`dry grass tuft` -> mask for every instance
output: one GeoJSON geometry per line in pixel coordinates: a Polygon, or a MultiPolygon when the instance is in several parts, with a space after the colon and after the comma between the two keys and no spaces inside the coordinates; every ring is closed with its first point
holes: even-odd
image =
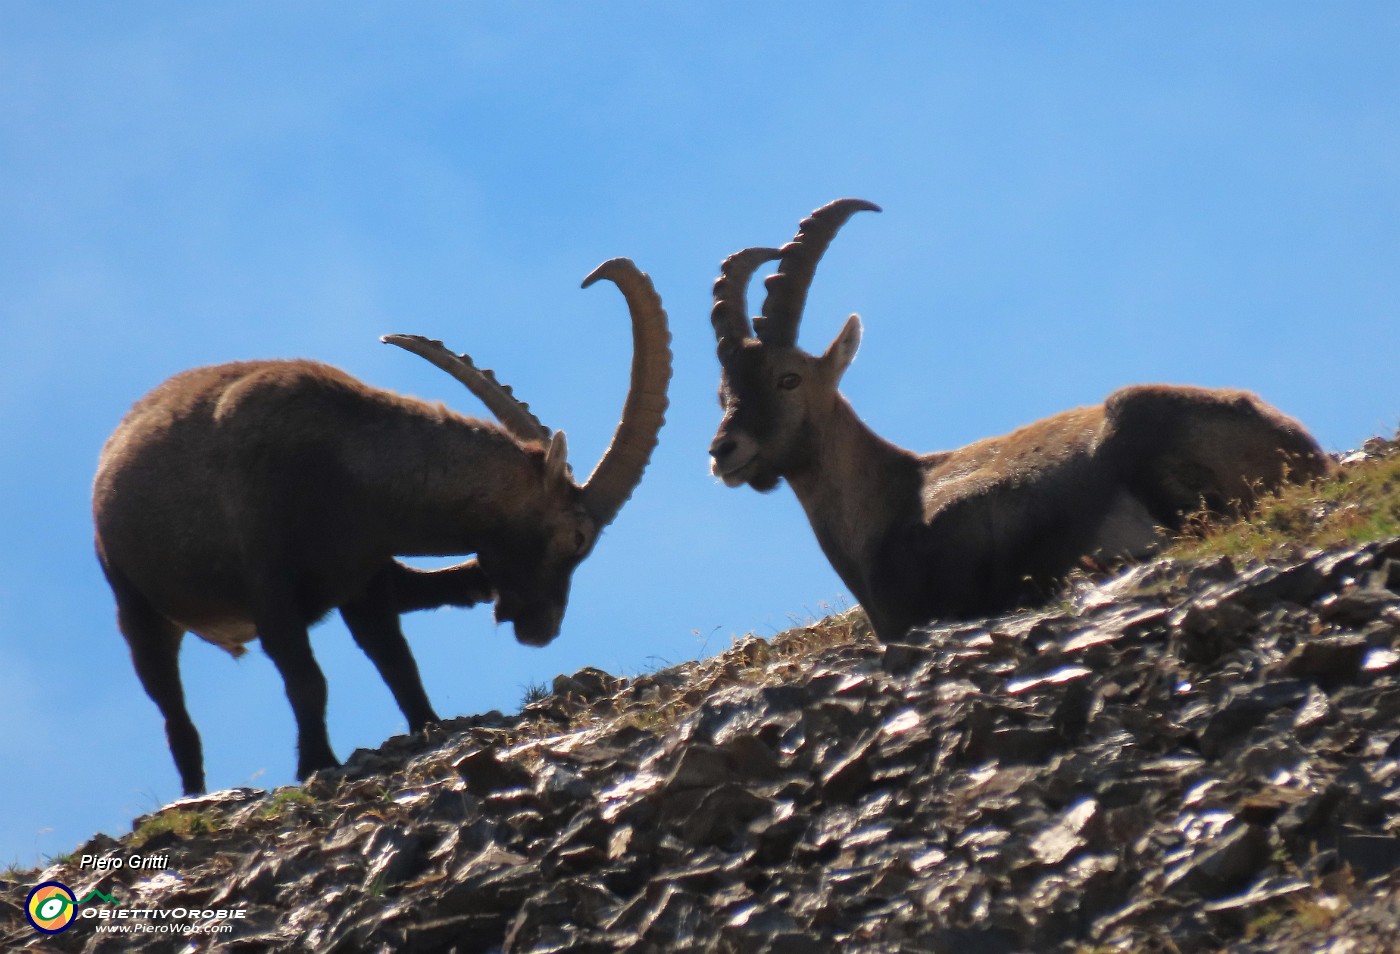
{"type": "Polygon", "coordinates": [[[1188,559],[1222,555],[1234,558],[1264,558],[1284,547],[1318,548],[1355,545],[1400,534],[1400,442],[1379,442],[1381,454],[1341,466],[1335,476],[1305,485],[1290,485],[1263,501],[1255,514],[1244,520],[1229,521],[1197,515],[1167,555],[1188,559]]]}
{"type": "Polygon", "coordinates": [[[569,733],[634,728],[657,734],[667,733],[715,693],[734,686],[760,686],[781,683],[799,675],[813,655],[838,646],[876,642],[863,610],[857,607],[780,632],[770,640],[751,634],[734,638],[729,649],[707,658],[674,666],[620,681],[615,694],[592,702],[547,696],[534,700],[548,705],[553,698],[559,716],[553,719],[533,718],[527,709],[525,720],[503,734],[505,745],[516,747],[569,733]]]}

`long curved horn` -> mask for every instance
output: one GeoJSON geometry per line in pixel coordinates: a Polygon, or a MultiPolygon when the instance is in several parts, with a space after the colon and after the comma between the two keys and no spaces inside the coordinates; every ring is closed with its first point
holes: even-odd
{"type": "Polygon", "coordinates": [[[761,318],[754,320],[756,336],[766,345],[791,346],[795,344],[809,288],[817,265],[834,235],[854,213],[860,211],[880,211],[880,207],[868,201],[854,198],[837,199],[819,209],[801,222],[795,239],[782,248],[779,270],[765,281],[767,293],[761,318]]]}
{"type": "Polygon", "coordinates": [[[758,266],[781,257],[780,249],[756,247],[737,252],[725,259],[713,289],[714,304],[711,319],[717,341],[727,338],[736,343],[751,336],[747,303],[747,287],[758,266]]]}
{"type": "Polygon", "coordinates": [[[456,354],[447,349],[442,342],[417,335],[395,334],[382,336],[381,341],[401,347],[427,360],[462,383],[482,402],[510,433],[519,439],[548,442],[552,433],[530,410],[527,404],[514,396],[510,387],[499,382],[491,369],[478,369],[467,354],[456,354]]]}
{"type": "Polygon", "coordinates": [[[655,448],[668,404],[667,388],[671,375],[672,354],[666,313],[649,277],[638,270],[628,258],[616,258],[603,263],[582,282],[584,289],[603,278],[615,283],[627,301],[632,321],[633,352],[629,390],[612,442],[583,486],[583,505],[602,527],[611,522],[637,486],[655,448]]]}

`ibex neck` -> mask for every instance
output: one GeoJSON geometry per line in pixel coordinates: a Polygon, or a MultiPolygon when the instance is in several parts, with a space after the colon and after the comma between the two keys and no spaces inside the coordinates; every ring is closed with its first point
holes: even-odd
{"type": "Polygon", "coordinates": [[[831,415],[814,426],[808,464],[785,475],[804,508],[818,540],[839,575],[858,600],[867,601],[868,582],[860,577],[858,567],[873,565],[867,555],[883,541],[900,515],[917,513],[919,478],[917,456],[880,437],[861,420],[849,403],[839,394],[831,415]]]}
{"type": "Polygon", "coordinates": [[[391,452],[385,447],[374,457],[377,473],[362,474],[367,491],[378,498],[377,511],[382,518],[386,544],[398,555],[453,555],[474,552],[478,541],[539,511],[537,469],[514,441],[492,428],[449,418],[419,423],[416,429],[403,428],[391,452]]]}

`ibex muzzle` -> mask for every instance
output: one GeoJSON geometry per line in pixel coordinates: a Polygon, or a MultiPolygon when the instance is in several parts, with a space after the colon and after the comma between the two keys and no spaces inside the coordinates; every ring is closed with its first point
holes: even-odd
{"type": "Polygon", "coordinates": [[[414,732],[437,720],[400,627],[399,613],[496,599],[497,621],[513,623],[519,641],[542,646],[559,634],[572,574],[641,480],[664,420],[671,363],[666,315],[649,279],[623,258],[602,264],[583,284],[605,278],[617,283],[628,303],[634,329],[631,386],[612,445],[583,485],[571,477],[564,434],[551,432],[491,374],[436,342],[413,336],[386,337],[450,372],[486,403],[503,426],[463,417],[437,405],[375,389],[332,367],[308,361],[254,361],[194,369],[175,376],[135,404],[102,451],[94,488],[95,547],[117,601],[118,621],[143,686],[164,715],[168,739],[186,794],[205,790],[201,742],[186,708],[177,659],[186,630],[236,654],[257,637],[283,677],[298,726],[298,778],[336,764],[325,727],[326,683],[311,651],[306,628],[334,607],[385,680],[414,732]],[[393,559],[403,555],[474,555],[478,558],[436,572],[411,569],[393,559]]]}
{"type": "Polygon", "coordinates": [[[796,347],[797,333],[815,268],[838,229],[857,211],[879,211],[877,206],[857,198],[834,201],[802,221],[796,238],[781,249],[749,248],[726,259],[714,287],[713,322],[721,368],[719,396],[723,417],[710,449],[713,473],[731,487],[745,483],[765,492],[785,478],[798,496],[829,562],[865,609],[878,636],[889,641],[929,619],[990,614],[1042,598],[1086,555],[1113,558],[1145,555],[1201,505],[1220,512],[1238,510],[1287,480],[1306,480],[1329,472],[1331,462],[1301,425],[1246,392],[1161,385],[1123,388],[1099,406],[1072,410],[953,451],[917,455],[882,439],[863,423],[837,388],[861,341],[861,320],[852,314],[827,351],[817,357],[796,347]],[[758,267],[778,259],[760,317],[748,319],[745,289],[758,267]]]}

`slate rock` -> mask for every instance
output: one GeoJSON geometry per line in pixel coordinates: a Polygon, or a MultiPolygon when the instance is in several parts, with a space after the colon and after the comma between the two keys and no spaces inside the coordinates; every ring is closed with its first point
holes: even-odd
{"type": "MultiPolygon", "coordinates": [[[[78,929],[46,942],[21,920],[24,887],[46,878],[113,893],[129,905],[243,905],[250,915],[220,949],[462,952],[761,951],[953,952],[1117,950],[1236,951],[1250,954],[1336,951],[1342,941],[1400,951],[1400,659],[1400,614],[1394,588],[1400,539],[1312,554],[1296,549],[1260,563],[1159,561],[1074,585],[1061,603],[990,619],[929,624],[884,647],[858,629],[854,642],[812,650],[809,630],[768,642],[746,637],[718,656],[625,681],[588,668],[556,680],[555,694],[519,714],[455,718],[352,758],[353,770],[316,773],[298,798],[273,811],[264,792],[221,793],[184,804],[201,818],[200,830],[157,836],[141,850],[168,850],[170,871],[82,873],[67,858],[0,884],[0,950],[181,950],[173,937],[118,940],[78,929]],[[1295,911],[1330,912],[1337,929],[1305,929],[1295,911]]],[[[131,854],[133,838],[90,840],[87,853],[131,854]]]]}

